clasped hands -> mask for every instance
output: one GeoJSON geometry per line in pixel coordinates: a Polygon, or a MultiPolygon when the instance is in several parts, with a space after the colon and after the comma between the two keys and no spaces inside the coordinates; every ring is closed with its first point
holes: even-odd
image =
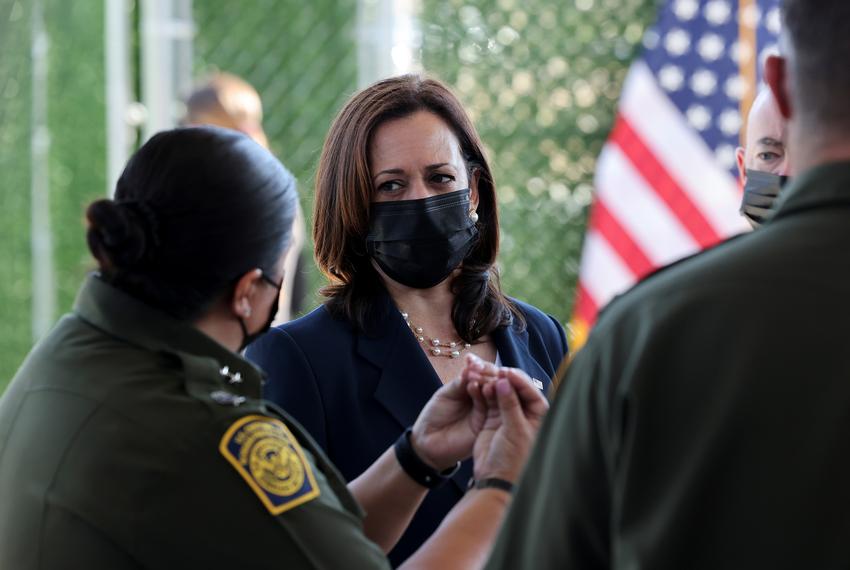
{"type": "Polygon", "coordinates": [[[460,377],[442,387],[431,397],[414,424],[410,442],[418,456],[433,468],[441,470],[469,457],[473,457],[475,479],[498,478],[516,483],[543,418],[548,408],[548,402],[524,372],[514,368],[498,367],[469,353],[460,377]]]}

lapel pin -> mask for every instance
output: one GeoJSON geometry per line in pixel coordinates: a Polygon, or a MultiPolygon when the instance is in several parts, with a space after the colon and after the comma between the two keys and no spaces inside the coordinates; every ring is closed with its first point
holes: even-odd
{"type": "Polygon", "coordinates": [[[544,390],[544,387],[543,382],[535,378],[532,378],[532,382],[534,386],[538,389],[542,391],[544,390]]]}

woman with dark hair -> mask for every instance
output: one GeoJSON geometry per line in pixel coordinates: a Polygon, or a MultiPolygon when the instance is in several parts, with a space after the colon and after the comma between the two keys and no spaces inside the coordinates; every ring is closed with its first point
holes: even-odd
{"type": "Polygon", "coordinates": [[[317,445],[285,412],[259,399],[264,374],[237,353],[269,327],[277,302],[296,201],[293,178],[271,154],[245,136],[225,129],[195,128],[159,133],[134,154],[119,180],[114,200],[98,200],[88,208],[88,244],[100,268],[84,282],[74,308],[28,357],[0,401],[0,568],[386,568],[384,552],[393,545],[426,493],[426,482],[438,480],[474,451],[477,484],[434,539],[411,559],[411,567],[468,568],[482,563],[506,507],[509,495],[547,403],[521,374],[469,359],[462,378],[439,391],[409,430],[348,487],[317,445]]]}
{"type": "MultiPolygon", "coordinates": [[[[459,376],[467,352],[487,361],[524,370],[543,393],[567,351],[565,333],[557,321],[527,304],[507,298],[500,290],[496,262],[499,240],[495,185],[479,136],[457,98],[440,82],[409,74],[381,81],[355,95],[338,114],[326,139],[317,172],[313,230],[317,262],[329,281],[324,305],[303,318],[279,327],[248,349],[248,356],[271,374],[264,395],[287,409],[306,427],[349,481],[359,475],[406,427],[440,386],[459,376]]],[[[390,558],[395,564],[404,560],[433,532],[450,508],[461,498],[471,473],[468,464],[454,476],[451,484],[431,492],[390,558]]]]}

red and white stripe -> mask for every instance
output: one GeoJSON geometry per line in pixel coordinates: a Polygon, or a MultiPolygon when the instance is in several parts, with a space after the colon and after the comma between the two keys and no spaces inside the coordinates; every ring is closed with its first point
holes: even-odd
{"type": "Polygon", "coordinates": [[[639,61],[632,65],[624,87],[616,123],[598,162],[595,183],[596,193],[583,250],[575,308],[574,325],[585,330],[593,323],[599,310],[616,295],[625,291],[652,270],[712,245],[725,238],[748,229],[746,222],[738,213],[740,190],[733,176],[718,164],[712,152],[660,88],[645,63],[639,61]]]}

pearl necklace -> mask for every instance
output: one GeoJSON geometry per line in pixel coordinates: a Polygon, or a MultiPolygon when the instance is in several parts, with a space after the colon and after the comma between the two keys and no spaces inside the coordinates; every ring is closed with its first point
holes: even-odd
{"type": "Polygon", "coordinates": [[[416,326],[411,323],[407,312],[401,311],[401,314],[409,328],[410,328],[419,343],[428,346],[427,350],[429,355],[437,357],[444,357],[456,359],[460,357],[461,353],[471,348],[471,344],[458,341],[454,341],[446,343],[440,341],[440,339],[427,337],[422,327],[416,326]]]}

